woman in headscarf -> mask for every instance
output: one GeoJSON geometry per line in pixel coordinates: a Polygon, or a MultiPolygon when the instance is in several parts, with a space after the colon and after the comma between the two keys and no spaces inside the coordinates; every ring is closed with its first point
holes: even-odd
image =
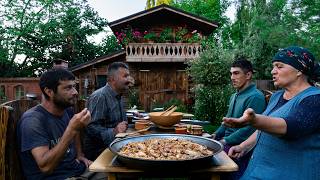
{"type": "Polygon", "coordinates": [[[272,61],[273,66],[272,73],[274,85],[283,89],[275,92],[272,96],[266,109],[262,115],[257,114],[251,109],[246,110],[241,118],[223,118],[224,124],[231,127],[237,127],[250,124],[258,130],[245,141],[237,146],[233,146],[229,151],[229,156],[236,158],[240,157],[253,148],[255,148],[247,169],[241,179],[246,180],[251,179],[274,180],[280,179],[297,180],[309,180],[320,179],[320,89],[314,86],[314,82],[319,82],[320,72],[319,64],[315,63],[315,58],[306,48],[292,46],[281,50],[275,55],[272,61]]]}

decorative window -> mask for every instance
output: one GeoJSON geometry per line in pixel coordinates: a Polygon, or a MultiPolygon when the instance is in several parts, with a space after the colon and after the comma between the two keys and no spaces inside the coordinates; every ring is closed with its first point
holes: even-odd
{"type": "Polygon", "coordinates": [[[97,88],[96,86],[97,89],[102,87],[106,85],[107,80],[107,76],[105,75],[97,75],[97,88]]]}
{"type": "Polygon", "coordinates": [[[24,87],[21,85],[19,85],[15,87],[15,99],[21,99],[24,95],[24,87]]]}
{"type": "Polygon", "coordinates": [[[2,85],[0,87],[0,100],[3,99],[7,98],[6,97],[5,91],[5,87],[6,86],[2,85]]]}

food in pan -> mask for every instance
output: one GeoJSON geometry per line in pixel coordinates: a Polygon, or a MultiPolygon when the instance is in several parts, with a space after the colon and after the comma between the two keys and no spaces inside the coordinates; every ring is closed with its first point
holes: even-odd
{"type": "Polygon", "coordinates": [[[121,155],[133,158],[138,158],[152,160],[184,160],[195,159],[208,156],[213,155],[213,151],[209,150],[206,146],[187,140],[176,138],[154,138],[139,142],[131,142],[122,147],[119,152],[121,155]]]}

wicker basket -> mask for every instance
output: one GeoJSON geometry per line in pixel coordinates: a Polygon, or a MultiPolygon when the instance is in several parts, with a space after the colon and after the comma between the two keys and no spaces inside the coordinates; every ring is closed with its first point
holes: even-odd
{"type": "Polygon", "coordinates": [[[151,112],[150,114],[149,112],[150,121],[151,121],[158,126],[165,127],[171,127],[175,124],[179,123],[182,118],[183,114],[184,113],[178,112],[174,112],[172,113],[168,116],[159,116],[164,112],[151,112]]]}

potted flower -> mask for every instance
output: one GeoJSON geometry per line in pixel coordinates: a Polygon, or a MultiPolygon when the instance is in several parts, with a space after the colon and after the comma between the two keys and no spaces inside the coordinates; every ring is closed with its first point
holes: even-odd
{"type": "Polygon", "coordinates": [[[133,30],[131,27],[127,27],[127,28],[120,31],[121,32],[116,32],[115,34],[117,38],[121,44],[126,45],[129,43],[134,42],[139,42],[141,41],[143,37],[143,33],[142,33],[138,30],[137,29],[133,30]]]}
{"type": "Polygon", "coordinates": [[[120,32],[116,32],[115,34],[120,44],[126,45],[131,42],[133,41],[133,35],[131,30],[124,30],[120,32]]]}
{"type": "Polygon", "coordinates": [[[133,30],[132,32],[133,40],[132,38],[133,42],[141,42],[144,36],[143,37],[143,33],[142,33],[136,29],[137,30],[133,30]]]}
{"type": "Polygon", "coordinates": [[[189,38],[188,38],[187,42],[189,43],[193,43],[200,42],[202,38],[202,34],[199,32],[196,31],[198,30],[194,30],[194,32],[193,30],[191,34],[193,35],[189,38]]]}
{"type": "Polygon", "coordinates": [[[172,28],[165,28],[160,34],[159,38],[158,39],[159,42],[170,42],[174,39],[173,36],[173,32],[172,28]]]}
{"type": "Polygon", "coordinates": [[[144,36],[144,38],[147,42],[151,43],[155,42],[158,38],[159,37],[155,34],[157,33],[152,32],[148,32],[150,33],[146,33],[144,36]]]}
{"type": "Polygon", "coordinates": [[[188,32],[188,30],[186,28],[178,27],[178,29],[175,34],[175,41],[178,42],[183,42],[185,40],[185,36],[188,32]]]}

